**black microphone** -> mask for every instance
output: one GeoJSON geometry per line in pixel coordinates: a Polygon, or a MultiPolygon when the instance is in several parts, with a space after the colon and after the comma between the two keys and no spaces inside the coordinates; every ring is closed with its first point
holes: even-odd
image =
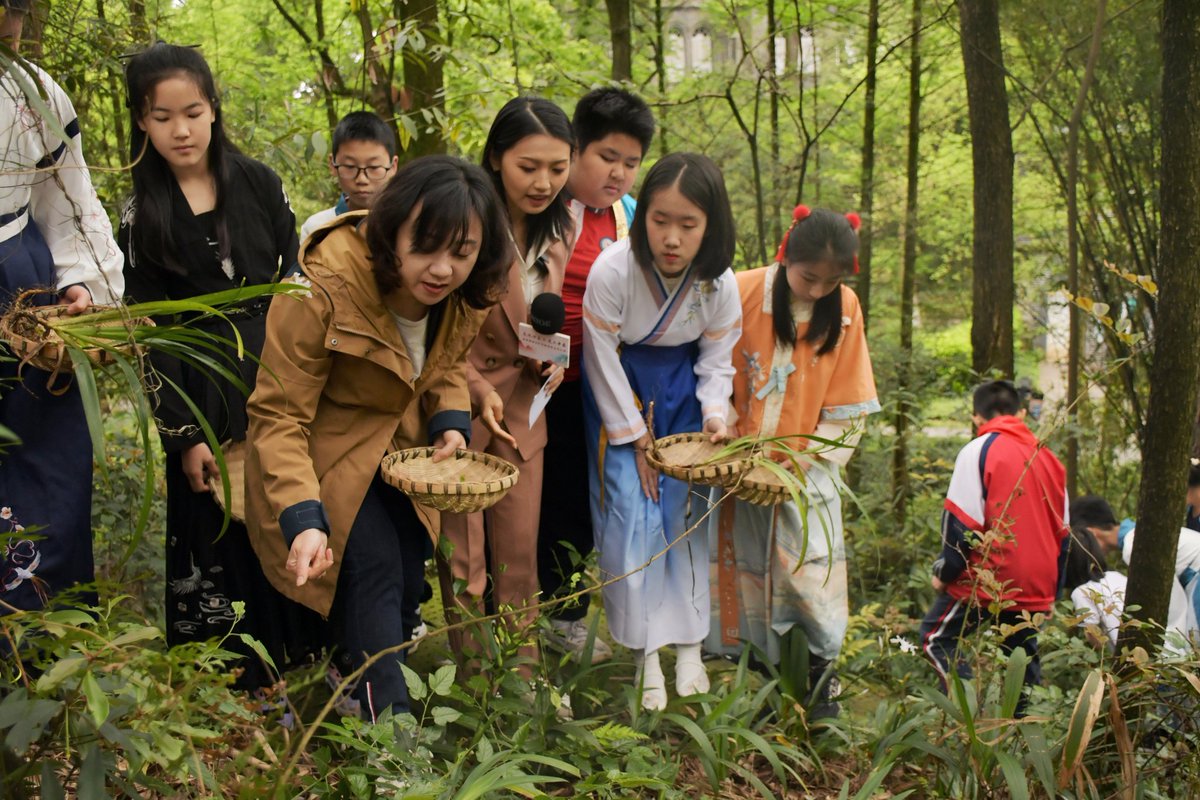
{"type": "Polygon", "coordinates": [[[565,308],[562,298],[556,294],[547,292],[537,295],[533,300],[530,307],[530,322],[535,331],[544,335],[552,335],[558,333],[563,327],[565,316],[565,308]]]}

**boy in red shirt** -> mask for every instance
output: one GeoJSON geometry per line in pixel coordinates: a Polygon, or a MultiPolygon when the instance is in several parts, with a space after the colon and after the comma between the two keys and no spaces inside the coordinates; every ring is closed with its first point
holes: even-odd
{"type": "MultiPolygon", "coordinates": [[[[582,302],[590,267],[604,248],[627,235],[634,212],[634,200],[629,194],[656,129],[653,114],[642,99],[620,88],[603,88],[591,91],[578,101],[572,120],[578,146],[566,188],[576,225],[575,245],[566,268],[562,292],[566,315],[562,331],[571,337],[570,366],[546,411],[549,440],[544,451],[544,473],[538,543],[538,571],[543,600],[568,594],[581,588],[565,584],[594,546],[590,515],[587,461],[580,443],[585,442],[580,374],[582,351],[582,302]]],[[[580,658],[583,654],[588,636],[588,596],[551,614],[552,643],[580,658]]],[[[592,643],[592,662],[603,661],[611,656],[611,648],[599,638],[592,643]]]]}
{"type": "Polygon", "coordinates": [[[959,452],[944,505],[941,554],[933,566],[932,585],[939,593],[921,624],[921,647],[937,669],[945,690],[952,663],[961,677],[970,678],[970,668],[956,658],[960,639],[986,623],[1015,626],[1000,646],[1006,654],[1019,646],[1031,657],[1024,676],[1027,687],[1041,681],[1036,629],[1024,621],[1023,613],[1049,612],[1057,595],[1063,541],[1068,532],[1068,502],[1063,465],[1027,428],[1016,388],[1009,381],[992,381],[976,388],[973,399],[973,419],[979,434],[959,452]]]}

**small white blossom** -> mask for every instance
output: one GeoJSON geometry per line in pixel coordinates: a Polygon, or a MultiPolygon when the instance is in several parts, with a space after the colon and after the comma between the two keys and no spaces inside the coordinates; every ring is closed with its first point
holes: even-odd
{"type": "Polygon", "coordinates": [[[900,636],[894,636],[889,641],[899,647],[902,652],[907,653],[917,653],[918,649],[917,646],[908,640],[900,636]]]}

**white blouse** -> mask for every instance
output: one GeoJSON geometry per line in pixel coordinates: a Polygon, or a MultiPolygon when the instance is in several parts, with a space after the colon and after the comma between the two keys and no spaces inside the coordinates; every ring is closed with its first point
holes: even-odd
{"type": "Polygon", "coordinates": [[[41,69],[31,64],[29,72],[14,63],[0,78],[0,219],[0,242],[21,234],[31,218],[35,221],[53,257],[57,290],[76,284],[85,284],[97,304],[108,304],[120,299],[124,292],[123,257],[112,235],[111,222],[96,195],[83,154],[78,121],[73,105],[62,88],[41,69]],[[46,123],[39,107],[49,108],[60,131],[68,136],[65,140],[46,123]],[[28,93],[34,91],[35,81],[45,87],[47,98],[31,103],[28,93]]]}
{"type": "Polygon", "coordinates": [[[668,289],[654,269],[643,270],[635,260],[628,238],[608,247],[598,257],[589,274],[583,302],[584,357],[590,385],[611,444],[623,444],[638,440],[647,429],[619,359],[619,346],[629,344],[672,346],[698,341],[699,356],[693,369],[698,379],[696,392],[704,420],[727,417],[734,371],[730,357],[741,332],[741,305],[734,276],[728,268],[713,282],[696,281],[689,274],[676,286],[668,289]]]}

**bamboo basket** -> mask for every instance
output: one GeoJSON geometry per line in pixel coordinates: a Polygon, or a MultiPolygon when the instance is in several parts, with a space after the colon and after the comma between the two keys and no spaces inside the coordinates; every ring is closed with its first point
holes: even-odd
{"type": "Polygon", "coordinates": [[[407,495],[415,502],[444,512],[469,513],[483,510],[497,503],[517,482],[520,470],[514,465],[493,455],[466,449],[458,449],[454,456],[437,463],[431,460],[437,448],[426,447],[395,451],[384,456],[381,467],[384,480],[407,495]]]}
{"type": "Polygon", "coordinates": [[[647,462],[664,475],[688,483],[724,487],[733,486],[749,466],[749,461],[735,454],[718,457],[727,446],[711,442],[709,434],[692,432],[671,435],[657,439],[646,452],[647,462]]]}
{"type": "MultiPolygon", "coordinates": [[[[66,305],[55,305],[32,307],[14,304],[13,308],[0,320],[0,337],[7,341],[12,352],[21,362],[52,373],[70,372],[72,368],[71,357],[63,339],[55,329],[55,322],[66,316],[66,305]]],[[[117,352],[133,353],[136,347],[132,343],[113,341],[111,348],[91,347],[83,349],[89,360],[100,367],[118,361],[117,352]]],[[[148,318],[114,319],[100,323],[100,327],[126,327],[155,324],[148,318]]],[[[110,311],[112,307],[90,306],[83,314],[73,319],[96,313],[110,311]]]]}
{"type": "MultiPolygon", "coordinates": [[[[229,483],[230,504],[228,510],[231,519],[245,523],[245,463],[246,445],[245,441],[235,442],[229,441],[222,444],[221,450],[225,461],[226,472],[229,483]]],[[[218,506],[225,510],[224,484],[220,475],[209,477],[209,489],[218,506]]]]}
{"type": "MultiPolygon", "coordinates": [[[[777,474],[767,467],[760,464],[753,467],[740,476],[733,491],[735,497],[755,505],[770,506],[781,504],[793,498],[787,483],[777,474]]],[[[798,479],[804,481],[802,474],[798,479]]]]}

